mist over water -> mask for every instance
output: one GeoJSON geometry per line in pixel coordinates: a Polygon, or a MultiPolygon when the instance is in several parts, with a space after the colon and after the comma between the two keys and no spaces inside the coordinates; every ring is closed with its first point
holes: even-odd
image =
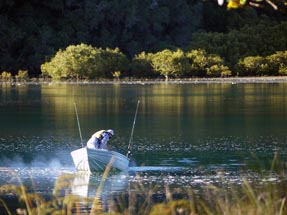
{"type": "MultiPolygon", "coordinates": [[[[161,144],[155,144],[139,137],[139,135],[134,137],[133,159],[134,165],[130,167],[128,173],[125,177],[125,182],[133,184],[142,183],[146,186],[155,186],[163,188],[167,185],[174,187],[188,187],[199,188],[202,186],[212,185],[224,186],[228,184],[240,185],[246,179],[260,183],[271,181],[275,182],[280,180],[278,175],[271,172],[271,164],[276,150],[284,145],[272,137],[268,141],[274,142],[273,146],[265,147],[259,138],[252,146],[248,142],[248,137],[244,140],[230,137],[214,138],[207,138],[205,143],[202,139],[192,143],[176,144],[174,138],[163,140],[161,144]],[[236,141],[245,141],[245,144],[240,144],[236,141]]],[[[2,138],[0,145],[5,153],[1,153],[0,180],[0,184],[12,183],[19,184],[19,180],[32,189],[32,183],[34,183],[33,190],[39,192],[52,192],[55,183],[60,176],[67,174],[72,175],[76,173],[70,154],[71,150],[80,147],[79,144],[70,145],[69,141],[67,142],[55,141],[55,137],[51,137],[44,139],[37,137],[28,138],[28,137],[17,138],[11,137],[11,141],[9,138],[2,138]],[[28,140],[34,143],[36,139],[39,143],[32,147],[20,147],[28,140]],[[10,144],[6,144],[16,139],[18,141],[13,151],[10,144]]],[[[94,181],[100,181],[102,174],[98,174],[96,179],[91,176],[94,181]]],[[[125,147],[117,146],[113,146],[124,153],[125,147]]],[[[117,192],[126,192],[126,188],[120,189],[117,186],[117,192]]],[[[118,176],[112,176],[112,180],[118,180],[118,176]]],[[[285,150],[281,150],[280,155],[286,154],[285,150]]]]}
{"type": "MultiPolygon", "coordinates": [[[[275,137],[271,136],[262,137],[255,139],[247,137],[238,137],[230,136],[217,138],[213,137],[206,137],[203,139],[198,138],[193,140],[179,143],[175,141],[181,137],[175,137],[163,139],[148,139],[135,136],[133,139],[133,153],[135,162],[141,166],[146,165],[151,166],[156,164],[160,166],[201,166],[210,164],[215,165],[235,166],[246,165],[246,161],[257,158],[264,157],[272,160],[275,154],[278,153],[283,156],[287,154],[286,147],[286,142],[275,137]]],[[[24,167],[28,166],[35,167],[47,166],[52,167],[72,167],[73,165],[70,154],[71,151],[81,147],[77,139],[73,139],[68,140],[64,138],[48,137],[33,136],[29,137],[24,136],[18,137],[4,137],[0,138],[1,156],[1,166],[18,167],[24,167]]],[[[127,149],[126,145],[116,143],[111,143],[113,149],[125,154],[127,149]]]]}

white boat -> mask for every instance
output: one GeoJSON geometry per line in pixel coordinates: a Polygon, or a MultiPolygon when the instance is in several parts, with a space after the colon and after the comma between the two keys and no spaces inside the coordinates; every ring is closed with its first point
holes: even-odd
{"type": "Polygon", "coordinates": [[[75,166],[78,171],[96,172],[103,171],[106,169],[107,165],[111,165],[112,168],[122,171],[128,170],[129,163],[129,159],[125,156],[117,152],[101,149],[89,149],[85,147],[78,149],[71,152],[71,155],[75,166]]]}

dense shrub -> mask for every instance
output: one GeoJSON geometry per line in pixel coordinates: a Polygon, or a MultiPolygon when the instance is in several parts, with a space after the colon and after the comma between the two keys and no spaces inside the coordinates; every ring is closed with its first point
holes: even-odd
{"type": "Polygon", "coordinates": [[[267,55],[266,59],[269,66],[270,73],[273,75],[279,75],[277,74],[283,75],[287,75],[287,51],[283,52],[284,51],[280,51],[268,56],[267,55]]]}
{"type": "Polygon", "coordinates": [[[3,71],[0,76],[1,80],[4,81],[11,81],[12,79],[12,74],[10,72],[4,71],[3,71]]]}
{"type": "Polygon", "coordinates": [[[146,77],[147,78],[151,78],[155,76],[156,74],[154,70],[153,71],[152,60],[152,53],[148,53],[142,52],[140,54],[136,55],[135,56],[132,60],[131,65],[131,75],[138,78],[142,78],[146,77]]]}
{"type": "Polygon", "coordinates": [[[92,78],[97,78],[101,77],[106,78],[110,78],[113,76],[114,72],[119,72],[121,73],[126,71],[129,69],[129,65],[130,63],[126,56],[117,48],[113,49],[107,48],[105,50],[99,49],[99,54],[96,55],[96,60],[95,64],[99,66],[97,67],[96,65],[96,70],[94,74],[89,77],[92,78]],[[95,73],[101,74],[102,75],[97,76],[95,73]],[[98,62],[102,62],[99,65],[98,62]]]}
{"type": "Polygon", "coordinates": [[[190,66],[188,60],[183,51],[179,49],[175,51],[172,51],[168,49],[155,53],[152,57],[152,65],[154,70],[162,75],[167,79],[172,76],[173,77],[181,77],[185,75],[188,71],[190,66]]]}
{"type": "Polygon", "coordinates": [[[54,57],[50,61],[45,63],[41,65],[41,70],[43,75],[47,75],[51,77],[56,80],[63,78],[82,79],[109,78],[113,77],[113,73],[116,71],[120,72],[127,69],[128,61],[126,57],[118,48],[112,49],[107,48],[106,50],[95,48],[89,45],[83,44],[78,45],[74,45],[68,46],[65,51],[59,50],[54,57]]]}
{"type": "MultiPolygon", "coordinates": [[[[211,54],[203,49],[196,49],[185,52],[180,49],[175,50],[167,49],[154,53],[147,53],[143,52],[134,56],[131,63],[127,58],[118,48],[113,49],[107,48],[105,49],[97,48],[84,44],[68,46],[65,50],[59,50],[51,60],[41,65],[42,75],[50,77],[55,80],[64,79],[86,79],[90,80],[103,78],[107,79],[124,77],[137,78],[154,78],[160,76],[164,76],[167,80],[171,77],[175,78],[196,77],[228,77],[233,75],[250,76],[287,75],[287,52],[280,51],[267,56],[247,56],[238,61],[232,72],[227,65],[224,59],[219,54],[211,54]]],[[[28,75],[23,73],[17,75],[15,80],[26,79],[28,75]]]]}
{"type": "Polygon", "coordinates": [[[186,55],[188,58],[190,62],[191,69],[190,76],[202,77],[207,76],[212,77],[229,76],[231,75],[231,71],[229,69],[224,63],[223,59],[218,55],[212,54],[208,54],[205,50],[199,49],[197,50],[193,50],[186,53],[186,55]]]}
{"type": "Polygon", "coordinates": [[[265,58],[260,56],[248,56],[238,62],[237,67],[237,68],[239,75],[244,76],[259,76],[268,75],[268,72],[269,70],[267,62],[265,58]]]}
{"type": "Polygon", "coordinates": [[[15,76],[16,80],[21,82],[26,81],[29,79],[29,75],[27,70],[19,70],[17,75],[15,76]]]}

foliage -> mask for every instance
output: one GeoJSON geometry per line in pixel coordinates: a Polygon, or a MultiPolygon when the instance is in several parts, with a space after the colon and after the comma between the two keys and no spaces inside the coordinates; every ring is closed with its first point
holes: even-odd
{"type": "MultiPolygon", "coordinates": [[[[236,9],[250,6],[253,7],[267,8],[272,9],[278,11],[278,10],[286,13],[287,9],[285,0],[227,0],[228,3],[227,6],[228,9],[236,9]]],[[[218,2],[221,6],[223,4],[224,0],[218,0],[218,2]]]]}
{"type": "MultiPolygon", "coordinates": [[[[287,48],[287,26],[286,17],[280,15],[270,16],[252,8],[247,8],[243,10],[226,11],[215,4],[182,0],[175,2],[170,0],[164,1],[139,1],[123,0],[120,5],[117,1],[100,2],[88,0],[84,2],[55,0],[49,3],[39,2],[28,0],[21,4],[17,1],[0,3],[0,8],[5,12],[1,15],[0,38],[4,41],[0,45],[0,69],[12,71],[11,80],[18,70],[27,70],[32,77],[39,75],[39,66],[43,77],[50,76],[55,80],[66,79],[92,79],[120,77],[153,78],[163,74],[166,78],[175,77],[210,77],[231,76],[237,73],[241,75],[286,75],[286,67],[284,63],[279,64],[270,56],[277,52],[285,52],[287,48]],[[242,65],[245,57],[256,56],[265,58],[256,74],[248,68],[247,72],[242,65]],[[191,59],[186,60],[187,54],[197,50],[205,50],[206,54],[195,57],[194,63],[191,59]],[[95,47],[111,47],[109,48],[93,48],[95,47]],[[128,59],[132,59],[131,65],[128,59]],[[174,50],[182,50],[186,51],[171,51],[174,50]]],[[[240,4],[250,3],[250,1],[241,1],[240,4]]]]}
{"type": "Polygon", "coordinates": [[[101,62],[99,68],[97,68],[98,70],[98,72],[102,72],[104,78],[111,78],[114,72],[114,71],[123,72],[127,71],[129,68],[129,61],[125,55],[117,48],[113,49],[107,48],[104,50],[100,50],[100,52],[98,56],[96,56],[97,60],[96,64],[98,64],[98,62],[101,62]]]}
{"type": "Polygon", "coordinates": [[[29,78],[28,71],[26,70],[19,70],[17,75],[15,76],[16,80],[21,82],[22,81],[27,81],[29,78]]]}
{"type": "MultiPolygon", "coordinates": [[[[242,184],[237,186],[225,183],[224,187],[209,185],[200,187],[200,192],[195,191],[191,188],[176,188],[172,190],[167,185],[164,194],[166,200],[158,202],[153,196],[153,193],[159,192],[158,187],[152,188],[144,187],[142,183],[131,184],[128,200],[126,195],[120,196],[114,199],[109,200],[105,206],[109,208],[109,212],[105,212],[100,201],[101,185],[106,179],[110,170],[104,172],[100,184],[94,188],[97,190],[94,196],[82,197],[71,194],[71,189],[76,188],[74,182],[77,176],[74,174],[63,174],[56,180],[53,192],[49,198],[45,198],[36,192],[30,192],[23,186],[22,182],[17,173],[12,171],[11,177],[16,177],[19,181],[19,186],[8,184],[0,186],[0,193],[18,197],[18,204],[23,206],[22,212],[30,215],[59,214],[93,214],[146,214],[155,215],[159,214],[163,215],[182,214],[231,214],[242,215],[246,214],[263,215],[277,214],[280,215],[286,214],[287,210],[286,203],[286,176],[284,172],[279,173],[281,180],[276,184],[267,181],[260,185],[256,184],[244,179],[242,184]],[[83,212],[80,207],[85,205],[83,212]]],[[[0,201],[7,214],[14,214],[14,212],[1,198],[0,201]]],[[[273,160],[272,165],[274,171],[276,168],[278,160],[273,160]]],[[[80,189],[87,184],[79,183],[80,189]]]]}
{"type": "MultiPolygon", "coordinates": [[[[237,63],[239,59],[249,56],[269,55],[277,51],[287,50],[286,33],[286,16],[279,13],[266,12],[250,6],[251,1],[229,0],[230,4],[236,2],[242,5],[249,5],[242,10],[227,10],[210,1],[164,0],[122,0],[119,4],[117,0],[103,1],[86,0],[82,1],[68,1],[54,0],[49,2],[29,0],[24,1],[6,0],[0,3],[1,16],[0,35],[1,40],[0,49],[0,71],[11,71],[13,76],[20,70],[28,70],[31,77],[40,76],[40,66],[46,61],[56,54],[58,50],[63,49],[73,44],[89,44],[94,47],[98,47],[115,49],[117,47],[130,59],[143,52],[150,53],[155,53],[165,49],[176,50],[177,48],[186,49],[189,43],[194,45],[187,50],[202,48],[208,52],[220,55],[226,62],[230,68],[237,63]]],[[[262,0],[255,3],[266,8],[270,7],[272,2],[280,8],[286,7],[281,0],[262,0]]],[[[55,76],[68,76],[71,74],[63,74],[55,70],[55,76]]]]}
{"type": "Polygon", "coordinates": [[[268,63],[269,67],[270,73],[274,75],[280,74],[281,75],[287,75],[287,51],[280,51],[268,56],[267,55],[266,59],[268,63]]]}
{"type": "Polygon", "coordinates": [[[192,208],[190,202],[186,200],[173,200],[175,201],[170,201],[166,203],[163,203],[155,205],[151,210],[150,215],[158,215],[162,214],[166,215],[181,214],[191,214],[192,208]]]}
{"type": "Polygon", "coordinates": [[[152,63],[152,58],[153,54],[152,53],[148,53],[142,52],[140,54],[136,55],[135,56],[132,60],[131,65],[132,76],[139,78],[145,77],[150,78],[154,76],[155,75],[155,71],[153,70],[152,63]]]}
{"type": "Polygon", "coordinates": [[[215,65],[213,65],[208,68],[207,69],[207,76],[216,77],[229,77],[233,74],[232,73],[227,66],[214,64],[215,65]]]}
{"type": "Polygon", "coordinates": [[[59,50],[56,54],[56,56],[52,58],[50,62],[47,62],[41,65],[41,71],[43,76],[51,76],[53,80],[58,80],[62,77],[67,77],[67,74],[64,74],[64,69],[61,68],[64,68],[66,63],[63,61],[61,61],[62,57],[64,61],[64,54],[62,50],[59,50]]]}
{"type": "Polygon", "coordinates": [[[245,76],[258,76],[267,75],[269,70],[267,63],[264,57],[258,56],[251,56],[244,58],[245,59],[239,61],[237,65],[239,69],[239,74],[245,76]]]}
{"type": "Polygon", "coordinates": [[[193,33],[193,39],[189,45],[187,50],[203,49],[207,52],[216,54],[220,56],[225,60],[227,65],[229,65],[231,70],[235,69],[233,66],[237,64],[239,60],[249,56],[266,56],[274,53],[277,51],[282,51],[287,50],[287,37],[283,37],[282,35],[286,35],[287,31],[287,23],[283,22],[277,25],[273,23],[268,19],[263,17],[259,22],[244,26],[237,30],[238,29],[231,30],[227,33],[210,32],[208,33],[204,32],[198,33],[193,33]]]}
{"type": "Polygon", "coordinates": [[[0,70],[12,70],[14,75],[20,68],[29,70],[32,76],[39,74],[40,65],[59,50],[72,44],[90,44],[94,47],[109,47],[113,49],[118,46],[125,54],[131,58],[135,55],[143,51],[151,52],[170,47],[181,47],[186,45],[190,40],[193,32],[200,28],[202,15],[200,9],[202,2],[182,0],[174,2],[173,0],[159,1],[142,0],[102,1],[87,0],[83,1],[64,1],[60,0],[46,1],[24,0],[26,1],[4,1],[0,2],[1,17],[0,36],[1,40],[0,49],[0,70]]]}
{"type": "MultiPolygon", "coordinates": [[[[246,214],[263,215],[277,214],[280,215],[286,214],[287,210],[286,199],[286,190],[287,186],[286,181],[285,163],[279,160],[279,152],[276,152],[269,171],[264,170],[262,172],[265,179],[259,185],[257,179],[253,182],[247,179],[243,178],[241,184],[228,184],[222,176],[222,186],[217,186],[210,184],[202,186],[195,191],[190,187],[175,187],[174,189],[165,184],[165,191],[163,191],[161,186],[155,186],[150,183],[151,186],[147,187],[142,182],[129,184],[128,200],[126,194],[110,199],[105,203],[105,209],[101,203],[101,196],[105,182],[109,181],[108,177],[111,172],[111,161],[102,174],[99,183],[93,183],[89,180],[90,174],[84,172],[72,174],[63,174],[57,178],[53,191],[50,197],[46,199],[37,193],[28,191],[21,180],[17,172],[9,169],[3,169],[10,172],[11,177],[17,179],[19,186],[11,184],[5,184],[0,186],[0,194],[18,197],[18,203],[24,207],[23,212],[30,215],[59,214],[82,214],[82,212],[93,214],[107,214],[106,207],[109,209],[108,214],[148,214],[155,215],[159,214],[163,215],[182,214],[231,214],[242,215],[246,214]],[[83,190],[83,186],[93,187],[97,191],[89,194],[85,192],[86,197],[77,195],[76,193],[72,194],[71,191],[80,190],[82,195],[83,190]],[[153,194],[164,192],[165,199],[155,199],[153,194]],[[276,183],[272,180],[267,179],[274,179],[274,173],[278,179],[276,183]],[[81,211],[81,206],[83,206],[84,211],[81,211]]],[[[12,214],[11,210],[7,204],[0,198],[0,204],[3,204],[6,214],[12,214]]],[[[103,202],[108,199],[105,194],[103,202]]],[[[139,174],[138,181],[142,177],[139,174]]]]}
{"type": "Polygon", "coordinates": [[[4,70],[1,74],[0,78],[4,81],[11,81],[12,79],[12,74],[9,72],[5,71],[4,70]]]}
{"type": "Polygon", "coordinates": [[[116,78],[118,81],[121,75],[121,72],[119,71],[114,71],[112,74],[114,78],[116,78]]]}
{"type": "Polygon", "coordinates": [[[180,77],[184,75],[189,69],[189,65],[188,60],[182,50],[178,49],[176,51],[172,51],[168,49],[165,49],[165,50],[155,53],[152,58],[152,64],[154,71],[158,72],[162,75],[167,79],[171,76],[178,77],[180,77]]]}
{"type": "Polygon", "coordinates": [[[43,75],[47,75],[51,76],[53,80],[58,80],[62,78],[81,79],[109,78],[111,78],[114,71],[122,71],[127,69],[128,61],[126,57],[118,48],[112,49],[107,48],[106,50],[95,48],[89,45],[83,44],[78,45],[74,45],[68,46],[65,51],[59,50],[54,57],[50,61],[45,63],[41,65],[41,70],[43,75]]]}
{"type": "Polygon", "coordinates": [[[68,79],[86,79],[90,80],[104,78],[116,78],[118,81],[121,76],[127,77],[146,78],[153,78],[160,75],[164,76],[167,80],[171,77],[179,78],[190,77],[228,77],[233,75],[248,76],[259,76],[282,75],[286,75],[287,57],[287,51],[279,51],[274,54],[263,56],[248,56],[244,57],[238,61],[231,71],[229,67],[220,55],[216,54],[211,54],[203,49],[196,49],[184,52],[181,48],[174,51],[167,49],[154,53],[147,53],[143,52],[135,56],[130,63],[124,54],[117,48],[113,49],[107,48],[105,50],[101,48],[95,48],[89,45],[84,44],[68,46],[65,51],[59,50],[57,53],[50,61],[41,65],[41,68],[43,76],[50,76],[53,80],[68,79]]]}
{"type": "Polygon", "coordinates": [[[247,4],[247,0],[228,0],[227,8],[230,9],[235,9],[243,7],[247,4]]]}
{"type": "Polygon", "coordinates": [[[189,52],[185,53],[188,58],[190,62],[191,68],[191,76],[201,77],[208,76],[214,77],[227,76],[231,76],[231,72],[228,67],[224,65],[224,61],[223,60],[220,56],[213,54],[207,54],[206,50],[199,49],[197,50],[193,50],[189,52]]]}
{"type": "Polygon", "coordinates": [[[236,66],[238,67],[236,69],[240,75],[245,76],[256,76],[277,75],[286,75],[287,61],[287,51],[280,51],[273,54],[269,55],[265,57],[259,56],[250,56],[246,57],[238,62],[236,66]]]}
{"type": "Polygon", "coordinates": [[[66,77],[74,79],[82,79],[86,78],[89,74],[91,74],[96,70],[95,61],[96,50],[91,46],[85,44],[82,44],[78,45],[74,45],[68,46],[64,52],[59,51],[62,56],[59,56],[59,61],[63,62],[65,64],[58,68],[60,71],[61,69],[64,74],[63,78],[64,77],[66,77]]]}

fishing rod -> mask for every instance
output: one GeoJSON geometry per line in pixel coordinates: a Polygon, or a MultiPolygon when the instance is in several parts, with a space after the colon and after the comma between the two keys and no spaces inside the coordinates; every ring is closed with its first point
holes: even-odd
{"type": "Polygon", "coordinates": [[[76,108],[76,104],[74,101],[74,106],[76,114],[77,122],[80,136],[81,142],[82,148],[83,146],[83,142],[81,130],[80,125],[78,114],[77,107],[76,108]]]}
{"type": "Polygon", "coordinates": [[[134,131],[135,124],[138,110],[140,102],[140,100],[138,100],[135,114],[133,124],[130,138],[128,148],[127,157],[129,158],[132,154],[131,150],[132,142],[133,135],[134,131]]]}

